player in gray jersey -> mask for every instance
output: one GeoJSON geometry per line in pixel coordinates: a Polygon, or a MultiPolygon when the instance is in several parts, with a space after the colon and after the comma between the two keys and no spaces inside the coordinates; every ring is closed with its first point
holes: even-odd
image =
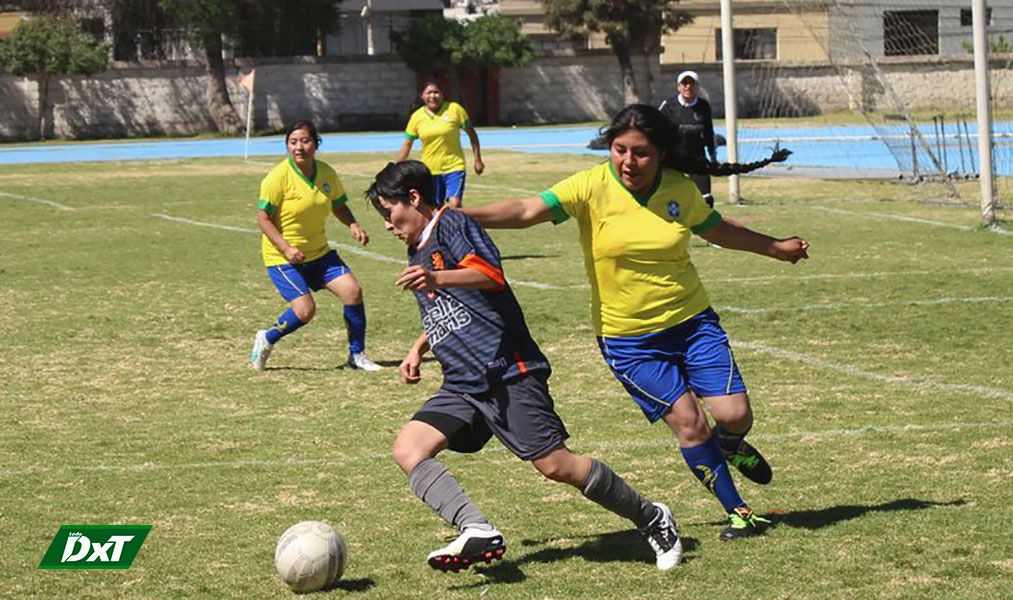
{"type": "Polygon", "coordinates": [[[425,329],[398,368],[405,384],[419,383],[422,356],[431,349],[444,371],[444,383],[399,432],[394,443],[394,459],[408,477],[412,491],[461,534],[451,543],[428,554],[427,563],[436,570],[456,572],[477,563],[501,559],[506,549],[505,537],[488,520],[436,456],[445,449],[467,454],[479,451],[494,435],[520,459],[530,461],[545,477],[577,487],[586,498],[635,523],[655,551],[657,568],[665,571],[680,563],[682,548],[671,512],[664,504],[650,502],[606,465],[590,457],[573,454],[564,443],[569,434],[556,411],[547,385],[551,367],[528,332],[520,307],[503,273],[498,249],[480,225],[459,211],[435,208],[433,177],[421,161],[405,161],[386,165],[369,188],[366,196],[385,221],[386,229],[409,246],[409,265],[398,277],[396,285],[415,294],[425,329]]]}

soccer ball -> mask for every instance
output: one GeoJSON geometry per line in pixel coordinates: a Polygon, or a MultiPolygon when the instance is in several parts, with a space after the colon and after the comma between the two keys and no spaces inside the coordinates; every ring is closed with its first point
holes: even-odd
{"type": "Polygon", "coordinates": [[[329,524],[317,521],[303,521],[288,528],[280,537],[276,547],[274,563],[277,573],[294,592],[301,593],[312,592],[332,587],[343,574],[346,557],[346,548],[342,538],[329,524]]]}

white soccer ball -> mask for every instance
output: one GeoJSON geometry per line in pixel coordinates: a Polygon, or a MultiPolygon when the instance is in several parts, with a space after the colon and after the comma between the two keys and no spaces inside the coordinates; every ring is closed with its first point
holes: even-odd
{"type": "Polygon", "coordinates": [[[277,543],[274,562],[277,573],[294,592],[299,593],[313,592],[332,587],[343,574],[346,557],[346,548],[342,537],[327,523],[316,521],[303,521],[292,526],[281,535],[277,543]]]}

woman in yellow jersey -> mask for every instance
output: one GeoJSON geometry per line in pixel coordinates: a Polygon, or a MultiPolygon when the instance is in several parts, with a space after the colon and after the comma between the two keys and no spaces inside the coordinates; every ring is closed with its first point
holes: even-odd
{"type": "Polygon", "coordinates": [[[445,203],[457,208],[462,202],[466,176],[466,165],[459,134],[462,129],[467,133],[473,152],[475,173],[481,175],[484,170],[478,135],[470,123],[467,112],[459,103],[445,100],[440,84],[435,79],[426,82],[420,94],[421,106],[411,114],[405,132],[405,140],[398,154],[397,161],[405,160],[409,156],[414,140],[422,139],[422,161],[433,173],[436,186],[436,199],[438,208],[445,203]]]}
{"type": "Polygon", "coordinates": [[[549,221],[557,224],[571,217],[576,218],[591,294],[592,317],[602,354],[611,370],[652,423],[662,419],[674,433],[689,469],[720,501],[730,519],[719,539],[730,540],[760,533],[768,521],[756,515],[740,497],[726,465],[730,463],[749,479],[762,484],[770,482],[773,472],[757,450],[742,440],[754,422],[749,400],[725,334],[687,254],[691,232],[720,247],[748,251],[793,263],[807,257],[808,242],[798,237],[776,239],[728,221],[707,205],[688,173],[727,174],[744,172],[783,158],[783,152],[767,160],[747,165],[721,165],[683,156],[670,146],[677,139],[668,120],[654,107],[633,104],[620,111],[603,133],[611,151],[608,161],[563,180],[537,196],[463,210],[488,228],[522,228],[549,221]],[[713,432],[694,394],[704,402],[717,423],[713,432]]]}
{"type": "Polygon", "coordinates": [[[347,197],[334,168],[314,158],[321,140],[312,121],[298,121],[291,126],[286,135],[287,157],[272,169],[261,184],[257,215],[258,225],[262,232],[261,251],[267,274],[289,306],[271,327],[256,332],[250,363],[256,370],[263,370],[274,344],[310,321],[317,310],[312,292],[325,287],[343,302],[349,343],[348,365],[352,368],[373,371],[381,369],[365,355],[366,318],[361,287],[349,268],[329,245],[325,233],[325,224],[330,213],[346,225],[352,238],[364,246],[370,238],[356,221],[347,204],[347,197]]]}

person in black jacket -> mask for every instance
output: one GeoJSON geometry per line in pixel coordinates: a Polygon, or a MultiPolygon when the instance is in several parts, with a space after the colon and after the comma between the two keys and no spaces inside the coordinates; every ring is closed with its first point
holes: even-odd
{"type": "MultiPolygon", "coordinates": [[[[684,71],[677,76],[678,94],[662,102],[659,109],[673,124],[677,130],[679,138],[678,147],[687,155],[716,162],[716,147],[711,106],[708,101],[699,96],[699,77],[695,71],[684,71]]],[[[714,199],[711,193],[710,176],[695,173],[692,177],[708,205],[713,208],[714,199]]]]}

